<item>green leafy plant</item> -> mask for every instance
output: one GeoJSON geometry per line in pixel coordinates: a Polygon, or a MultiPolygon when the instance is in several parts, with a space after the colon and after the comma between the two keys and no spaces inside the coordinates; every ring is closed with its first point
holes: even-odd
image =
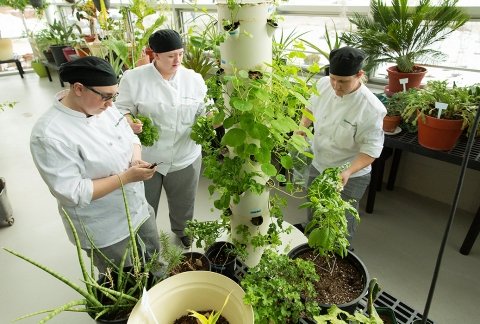
{"type": "Polygon", "coordinates": [[[122,15],[127,16],[131,14],[135,15],[136,19],[131,29],[135,35],[132,40],[131,55],[131,64],[129,64],[129,68],[135,67],[136,62],[140,59],[145,47],[148,46],[148,42],[150,35],[158,29],[167,19],[166,15],[162,13],[164,9],[159,5],[154,2],[146,0],[133,0],[129,6],[124,7],[121,11],[122,15]],[[146,24],[144,23],[146,18],[159,12],[161,13],[152,23],[146,24]]]}
{"type": "Polygon", "coordinates": [[[140,140],[142,145],[147,146],[153,146],[155,143],[159,138],[159,133],[157,128],[154,124],[151,118],[143,115],[138,114],[134,116],[132,114],[132,116],[136,122],[140,121],[143,125],[142,128],[142,132],[138,134],[138,136],[140,140]]]}
{"type": "Polygon", "coordinates": [[[163,231],[160,231],[159,236],[159,241],[162,248],[160,252],[160,256],[166,266],[165,273],[169,274],[183,262],[185,258],[183,255],[183,250],[177,246],[171,243],[169,234],[163,231]]]}
{"type": "Polygon", "coordinates": [[[83,298],[69,302],[54,309],[44,310],[23,316],[22,319],[38,315],[47,314],[39,323],[44,323],[64,311],[87,312],[94,318],[115,318],[127,315],[133,308],[141,297],[144,287],[149,288],[160,278],[152,277],[152,271],[158,271],[161,266],[155,254],[150,261],[143,262],[138,249],[136,238],[136,231],[133,227],[124,188],[122,183],[122,191],[129,231],[129,244],[118,266],[113,263],[97,249],[91,239],[92,249],[97,251],[110,265],[109,270],[102,281],[97,281],[94,274],[93,255],[90,255],[90,265],[87,269],[77,231],[69,215],[64,211],[64,216],[70,227],[75,243],[78,260],[82,273],[82,282],[86,284],[84,288],[57,272],[11,249],[3,248],[7,252],[28,262],[59,280],[80,294],[83,298]],[[129,254],[133,265],[132,269],[125,269],[124,264],[129,254]]]}
{"type": "Polygon", "coordinates": [[[29,0],[0,0],[0,6],[3,6],[10,7],[14,9],[19,10],[23,13],[25,10],[25,9],[29,4],[29,0]]]}
{"type": "Polygon", "coordinates": [[[296,323],[301,316],[305,316],[312,317],[319,314],[320,309],[317,303],[314,299],[317,294],[314,287],[313,282],[320,280],[312,263],[301,259],[291,259],[286,255],[278,254],[274,251],[266,250],[259,263],[250,269],[242,280],[241,285],[245,291],[244,303],[252,305],[255,315],[255,323],[263,324],[278,323],[286,323],[290,320],[292,323],[296,323]]]}
{"type": "Polygon", "coordinates": [[[31,34],[35,44],[36,49],[38,53],[42,53],[47,50],[51,46],[49,45],[54,45],[54,43],[51,38],[50,35],[50,31],[48,28],[44,28],[35,33],[31,34]]]}
{"type": "Polygon", "coordinates": [[[187,43],[185,54],[183,58],[182,63],[185,67],[193,70],[201,75],[204,80],[208,79],[210,71],[217,66],[216,62],[206,55],[204,50],[200,47],[195,46],[192,42],[187,43]]]}
{"type": "Polygon", "coordinates": [[[425,87],[417,91],[408,92],[405,96],[406,106],[401,116],[406,120],[410,120],[412,124],[416,124],[418,118],[422,118],[426,115],[434,117],[438,117],[438,110],[435,106],[435,102],[439,102],[448,104],[447,108],[442,111],[440,118],[447,119],[456,119],[463,120],[462,128],[468,130],[473,123],[480,99],[480,85],[476,84],[471,86],[463,87],[454,86],[449,88],[447,81],[429,81],[425,87]]]}
{"type": "Polygon", "coordinates": [[[288,59],[296,57],[304,58],[301,51],[295,51],[295,49],[303,49],[301,37],[302,36],[308,33],[308,31],[306,32],[298,33],[294,28],[289,34],[285,34],[283,28],[280,33],[280,37],[277,39],[275,35],[273,36],[272,49],[272,61],[274,65],[283,65],[287,64],[288,59]]]}
{"type": "MultiPolygon", "coordinates": [[[[122,40],[117,39],[112,37],[113,38],[108,38],[101,41],[102,50],[101,50],[106,58],[112,66],[117,76],[120,78],[126,68],[126,63],[130,62],[129,61],[129,49],[127,44],[122,40]]],[[[96,45],[87,45],[90,47],[96,45]]]]}
{"type": "Polygon", "coordinates": [[[216,312],[217,311],[212,311],[208,316],[208,317],[193,310],[188,310],[190,313],[189,317],[190,316],[195,317],[200,323],[201,324],[216,324],[219,319],[223,310],[228,302],[231,292],[226,298],[224,303],[220,311],[216,312]]]}
{"type": "MultiPolygon", "coordinates": [[[[252,78],[246,70],[235,71],[233,75],[216,75],[207,80],[212,83],[209,94],[214,96],[208,109],[212,112],[210,118],[199,119],[192,129],[191,138],[201,145],[205,153],[203,157],[204,176],[212,181],[208,188],[210,195],[215,194],[214,207],[225,213],[232,204],[238,204],[245,193],[260,194],[275,187],[275,181],[286,183],[285,191],[292,195],[299,191],[281,170],[293,170],[293,160],[289,153],[289,148],[293,147],[303,154],[309,155],[306,149],[310,145],[303,136],[291,135],[298,127],[298,121],[303,112],[308,98],[315,88],[308,85],[298,67],[272,65],[272,73],[263,73],[261,77],[252,78]],[[218,145],[212,145],[213,135],[213,125],[224,125],[226,132],[218,145]]],[[[251,244],[257,247],[279,243],[279,233],[286,231],[281,226],[283,217],[280,209],[276,209],[272,198],[270,208],[272,222],[268,228],[268,233],[261,235],[249,235],[240,229],[232,229],[231,234],[238,234],[245,239],[235,244],[251,244]]],[[[311,130],[305,129],[308,134],[312,136],[311,130]]]]}
{"type": "Polygon", "coordinates": [[[186,226],[184,231],[187,236],[194,241],[197,248],[202,248],[206,250],[218,239],[225,229],[227,225],[224,217],[219,220],[213,221],[199,221],[195,219],[187,221],[186,226]]]}
{"type": "Polygon", "coordinates": [[[77,25],[69,25],[64,23],[60,20],[55,19],[53,23],[49,25],[49,29],[48,27],[49,33],[47,38],[51,43],[51,45],[64,45],[71,44],[75,39],[73,32],[76,27],[78,30],[80,34],[81,32],[77,25]]]}
{"type": "Polygon", "coordinates": [[[352,206],[350,202],[344,201],[341,195],[341,190],[343,189],[342,180],[340,174],[346,167],[345,165],[341,167],[328,168],[323,171],[312,183],[309,187],[307,197],[309,201],[299,206],[302,208],[311,208],[313,217],[304,230],[308,237],[308,242],[309,246],[315,249],[319,254],[323,256],[335,253],[342,257],[347,255],[347,249],[349,245],[348,236],[347,220],[345,216],[346,211],[350,213],[359,221],[359,216],[357,210],[352,206]]]}
{"type": "Polygon", "coordinates": [[[78,21],[85,20],[87,21],[89,25],[90,35],[96,35],[95,25],[95,21],[97,17],[97,11],[93,0],[80,0],[82,1],[74,2],[71,7],[72,9],[72,15],[75,14],[75,16],[78,21]]]}
{"type": "Polygon", "coordinates": [[[355,27],[354,31],[344,33],[340,38],[348,45],[363,49],[368,54],[364,68],[368,73],[382,63],[389,62],[395,62],[400,72],[412,72],[415,64],[443,58],[444,54],[437,50],[432,49],[431,45],[446,38],[450,34],[465,24],[469,19],[468,15],[456,6],[458,0],[443,0],[433,5],[431,0],[420,0],[417,6],[409,6],[409,0],[392,0],[390,4],[382,0],[370,0],[370,15],[366,16],[362,14],[356,13],[349,20],[355,27]]]}

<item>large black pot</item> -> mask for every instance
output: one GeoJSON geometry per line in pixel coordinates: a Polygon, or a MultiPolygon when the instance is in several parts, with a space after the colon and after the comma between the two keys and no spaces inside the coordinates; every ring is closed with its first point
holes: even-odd
{"type": "Polygon", "coordinates": [[[233,244],[229,242],[219,241],[211,245],[207,250],[205,254],[210,261],[211,267],[211,271],[219,273],[224,275],[228,277],[233,280],[235,280],[236,258],[235,252],[233,244]]]}
{"type": "Polygon", "coordinates": [[[62,64],[67,62],[67,60],[62,49],[68,47],[67,45],[51,45],[50,48],[51,51],[56,65],[59,66],[62,64]]]}
{"type": "MultiPolygon", "coordinates": [[[[107,318],[103,317],[96,320],[96,323],[101,324],[127,324],[130,313],[134,306],[128,311],[123,311],[121,315],[119,315],[114,318],[107,318]]],[[[128,266],[123,269],[124,274],[125,278],[131,278],[127,280],[125,289],[128,290],[136,285],[136,281],[133,274],[133,266],[128,266]]],[[[149,273],[149,276],[146,283],[146,290],[150,289],[156,282],[156,278],[153,273],[149,273]]],[[[99,279],[96,282],[100,285],[104,285],[108,286],[112,283],[104,275],[100,275],[99,279]]],[[[109,299],[97,290],[97,298],[103,303],[109,299]]],[[[118,283],[118,273],[112,272],[110,275],[114,284],[118,283]]],[[[90,317],[94,320],[95,314],[89,312],[90,317]]],[[[141,290],[139,292],[138,298],[141,294],[141,290]]]]}
{"type": "Polygon", "coordinates": [[[48,50],[44,50],[43,53],[45,57],[49,63],[55,63],[55,60],[53,55],[50,49],[48,50]]]}
{"type": "MultiPolygon", "coordinates": [[[[352,314],[353,314],[357,308],[357,306],[363,297],[367,294],[368,290],[368,285],[370,280],[368,271],[364,263],[353,253],[349,251],[345,259],[350,263],[358,270],[362,277],[362,281],[364,288],[360,295],[355,299],[347,303],[337,305],[339,308],[352,314]]],[[[313,251],[313,249],[306,243],[303,244],[298,246],[289,252],[288,256],[294,259],[299,257],[302,253],[313,251]]],[[[323,304],[318,305],[324,310],[326,310],[332,305],[323,304]]]]}
{"type": "MultiPolygon", "coordinates": [[[[97,319],[95,322],[99,324],[127,324],[129,315],[127,315],[126,318],[122,318],[113,320],[103,319],[97,319]]],[[[89,313],[90,317],[91,316],[93,320],[95,318],[89,313]]]]}

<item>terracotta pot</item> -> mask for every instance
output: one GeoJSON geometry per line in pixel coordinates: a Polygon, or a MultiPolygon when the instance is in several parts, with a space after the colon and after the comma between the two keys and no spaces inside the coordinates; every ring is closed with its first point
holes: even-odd
{"type": "Polygon", "coordinates": [[[83,36],[85,41],[88,43],[91,42],[95,41],[96,35],[86,35],[84,36],[83,36]]]}
{"type": "Polygon", "coordinates": [[[148,46],[145,50],[145,52],[148,56],[151,63],[152,62],[154,58],[153,50],[149,47],[148,46]]]}
{"type": "Polygon", "coordinates": [[[425,115],[425,121],[420,115],[418,118],[418,141],[420,145],[433,150],[448,151],[454,148],[456,143],[462,132],[462,125],[463,121],[461,120],[440,119],[425,115]]]}
{"type": "Polygon", "coordinates": [[[401,116],[399,115],[395,115],[397,116],[385,116],[383,120],[383,130],[386,132],[393,133],[400,124],[401,120],[401,116]]]}
{"type": "Polygon", "coordinates": [[[85,57],[90,55],[90,49],[87,47],[77,47],[75,48],[76,54],[80,57],[85,57]]]}
{"type": "Polygon", "coordinates": [[[388,88],[386,88],[386,92],[394,93],[398,92],[403,91],[403,85],[398,81],[404,78],[408,78],[408,82],[406,84],[406,89],[415,88],[419,88],[422,80],[427,71],[426,68],[419,66],[414,66],[414,72],[406,73],[398,71],[397,66],[392,66],[387,68],[388,78],[388,88]]]}

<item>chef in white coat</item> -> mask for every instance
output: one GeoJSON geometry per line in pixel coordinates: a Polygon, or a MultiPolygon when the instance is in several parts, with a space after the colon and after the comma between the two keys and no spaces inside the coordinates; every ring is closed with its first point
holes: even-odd
{"type": "Polygon", "coordinates": [[[155,175],[149,180],[145,182],[145,190],[147,200],[157,213],[162,187],[167,195],[171,228],[185,247],[190,247],[191,243],[189,238],[184,234],[185,222],[193,218],[195,200],[201,168],[201,146],[197,144],[190,138],[191,128],[198,116],[205,114],[205,99],[207,88],[201,75],[181,65],[184,52],[183,43],[180,35],[176,31],[169,29],[161,29],[152,34],[149,39],[149,44],[154,53],[154,59],[152,63],[125,72],[120,82],[118,98],[116,102],[117,107],[126,115],[135,133],[141,133],[141,124],[136,123],[132,116],[139,114],[150,117],[159,131],[159,140],[151,147],[143,147],[142,155],[145,161],[158,164],[155,175]]]}
{"type": "MultiPolygon", "coordinates": [[[[158,232],[153,210],[146,201],[143,181],[152,177],[155,171],[149,168],[150,164],[142,160],[140,142],[123,116],[115,107],[113,101],[117,94],[117,76],[109,63],[101,58],[90,56],[63,64],[60,68],[59,74],[62,80],[70,84],[69,89],[60,92],[56,95],[51,108],[39,118],[32,130],[30,142],[31,155],[40,174],[57,201],[60,214],[65,210],[72,220],[79,237],[81,246],[89,256],[93,248],[93,261],[100,273],[106,273],[109,262],[97,252],[99,251],[118,266],[129,244],[129,230],[121,187],[123,183],[134,229],[138,230],[137,237],[143,250],[147,256],[152,256],[160,249],[158,232]],[[132,160],[138,161],[135,165],[130,164],[132,160]]],[[[75,243],[69,224],[66,219],[62,217],[68,235],[71,241],[75,243]]],[[[124,265],[132,265],[128,257],[124,265]]]]}
{"type": "MultiPolygon", "coordinates": [[[[386,110],[384,106],[374,94],[361,82],[364,75],[362,65],[366,55],[362,50],[346,46],[341,48],[332,50],[329,56],[330,66],[330,75],[320,79],[317,85],[318,94],[311,97],[307,109],[315,118],[314,123],[306,115],[301,118],[300,126],[308,127],[313,123],[314,132],[313,145],[314,158],[310,167],[308,182],[309,186],[317,176],[329,167],[338,167],[348,163],[348,167],[341,173],[343,184],[342,199],[349,201],[354,201],[354,206],[358,211],[359,203],[370,181],[371,163],[382,154],[384,136],[382,125],[386,110]]],[[[351,214],[347,213],[348,228],[351,242],[356,228],[355,218],[351,214]]],[[[312,220],[312,212],[308,210],[308,220],[312,220]]],[[[298,134],[306,134],[302,131],[297,131],[298,134]]]]}

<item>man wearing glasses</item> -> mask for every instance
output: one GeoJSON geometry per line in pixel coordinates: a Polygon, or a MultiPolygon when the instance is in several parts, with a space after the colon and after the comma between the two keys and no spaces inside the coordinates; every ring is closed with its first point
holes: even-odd
{"type": "MultiPolygon", "coordinates": [[[[70,83],[70,88],[57,94],[52,107],[36,123],[31,133],[30,148],[37,169],[57,201],[60,214],[65,210],[72,220],[80,239],[81,247],[89,254],[94,249],[93,261],[100,273],[106,273],[108,262],[98,251],[102,253],[115,264],[119,265],[129,240],[129,232],[121,188],[124,184],[134,229],[139,228],[138,235],[145,245],[144,251],[148,258],[159,250],[159,239],[153,210],[146,201],[143,182],[154,175],[155,168],[149,168],[150,164],[142,160],[140,142],[128,123],[114,105],[113,101],[117,95],[117,77],[108,61],[95,57],[86,57],[61,65],[59,72],[62,81],[70,83]],[[130,165],[132,160],[139,161],[135,166],[130,165]],[[91,239],[96,249],[91,245],[91,239]]],[[[73,236],[67,221],[62,217],[69,238],[74,243],[73,236]]],[[[131,265],[128,259],[124,266],[131,265]]]]}

